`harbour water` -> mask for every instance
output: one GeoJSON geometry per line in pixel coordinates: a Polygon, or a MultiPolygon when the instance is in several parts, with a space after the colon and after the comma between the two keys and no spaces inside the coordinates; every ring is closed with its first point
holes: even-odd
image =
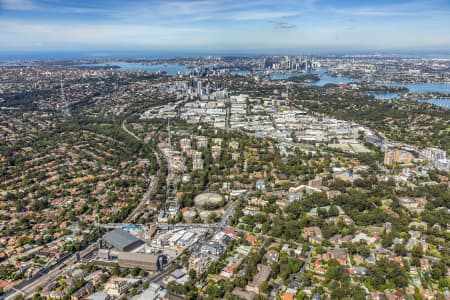
{"type": "Polygon", "coordinates": [[[341,76],[342,77],[331,76],[327,74],[325,70],[318,70],[320,71],[312,72],[312,74],[316,74],[319,75],[320,79],[319,81],[312,83],[312,85],[319,86],[323,86],[327,84],[338,84],[336,85],[343,84],[347,84],[351,82],[358,82],[358,80],[353,80],[347,77],[341,76]]]}
{"type": "MultiPolygon", "coordinates": [[[[121,70],[128,71],[138,71],[159,72],[163,71],[170,75],[189,72],[188,68],[182,65],[176,64],[171,64],[163,65],[159,64],[155,65],[149,65],[137,63],[121,62],[112,62],[110,63],[105,63],[85,64],[79,66],[92,67],[117,67],[121,70]]],[[[382,84],[382,85],[389,86],[403,86],[408,88],[411,93],[429,93],[434,92],[439,93],[450,94],[450,83],[420,83],[412,84],[390,83],[382,84]]],[[[358,81],[344,76],[340,77],[332,76],[328,75],[324,69],[323,69],[310,73],[319,75],[320,79],[319,81],[307,84],[314,86],[323,86],[327,84],[345,84],[358,81]]],[[[281,72],[277,73],[270,73],[269,76],[272,80],[281,80],[303,75],[305,73],[288,73],[281,72]]],[[[450,99],[428,99],[426,100],[419,100],[421,101],[440,106],[446,108],[450,108],[450,99]]],[[[398,98],[397,93],[372,93],[376,99],[385,100],[398,98]]],[[[244,76],[248,75],[251,71],[243,70],[237,70],[230,72],[233,75],[237,75],[244,76]]]]}
{"type": "Polygon", "coordinates": [[[432,104],[443,107],[449,109],[450,109],[450,99],[424,99],[426,100],[421,100],[419,101],[424,102],[432,104]]]}
{"type": "MultiPolygon", "coordinates": [[[[445,108],[450,109],[450,98],[433,99],[431,98],[429,99],[419,99],[415,101],[417,101],[424,102],[438,106],[445,108]]],[[[381,100],[385,100],[398,99],[399,95],[395,93],[372,93],[375,99],[381,100]]]]}
{"type": "Polygon", "coordinates": [[[390,92],[386,93],[375,92],[371,94],[373,95],[375,99],[382,100],[386,100],[399,98],[398,94],[390,92]]]}
{"type": "MultiPolygon", "coordinates": [[[[319,86],[323,86],[327,84],[346,84],[352,82],[358,82],[357,80],[353,80],[347,77],[339,77],[331,76],[326,73],[326,70],[321,69],[321,70],[311,72],[308,74],[314,74],[319,76],[320,80],[316,82],[308,83],[310,85],[319,86]]],[[[270,73],[269,76],[271,80],[283,80],[304,75],[306,74],[304,73],[295,73],[273,72],[275,73],[270,73]]]]}
{"type": "Polygon", "coordinates": [[[383,84],[381,85],[392,86],[400,86],[408,88],[410,93],[435,93],[450,94],[450,83],[415,83],[411,84],[393,83],[386,83],[388,84],[383,84]]]}
{"type": "MultiPolygon", "coordinates": [[[[399,86],[408,88],[409,93],[419,94],[428,93],[435,93],[450,94],[450,83],[418,83],[412,84],[392,83],[382,84],[382,85],[389,86],[399,86]]],[[[358,82],[358,80],[354,80],[347,77],[337,77],[328,75],[324,69],[311,73],[319,75],[320,80],[309,85],[322,86],[329,84],[347,84],[351,82],[358,82]]],[[[450,99],[425,99],[420,101],[425,102],[449,109],[450,107],[450,99]]],[[[375,99],[384,100],[394,99],[399,98],[399,94],[390,92],[388,93],[379,93],[375,92],[373,95],[375,99]]],[[[271,79],[286,79],[295,76],[300,76],[296,74],[282,73],[271,73],[271,79]]]]}
{"type": "Polygon", "coordinates": [[[230,71],[230,74],[234,76],[248,76],[246,75],[250,74],[250,71],[246,70],[233,70],[235,71],[230,71]]]}
{"type": "Polygon", "coordinates": [[[82,64],[77,66],[88,67],[115,67],[121,70],[126,71],[145,71],[153,73],[160,72],[165,72],[170,75],[173,75],[179,73],[185,73],[190,72],[188,68],[182,65],[176,64],[168,64],[164,65],[160,64],[150,65],[137,63],[121,62],[113,62],[109,63],[103,62],[105,63],[82,64]]]}

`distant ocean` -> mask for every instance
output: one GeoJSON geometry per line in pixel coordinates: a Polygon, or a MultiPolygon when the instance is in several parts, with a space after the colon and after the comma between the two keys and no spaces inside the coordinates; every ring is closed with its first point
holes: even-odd
{"type": "MultiPolygon", "coordinates": [[[[137,58],[148,59],[165,59],[179,57],[220,56],[234,56],[236,57],[258,55],[277,55],[275,54],[250,52],[185,52],[165,51],[153,52],[149,51],[135,52],[49,52],[0,52],[0,64],[7,62],[20,61],[59,60],[90,59],[108,58],[127,59],[137,58]]],[[[123,62],[112,64],[118,66],[123,70],[146,70],[150,72],[165,71],[170,74],[175,74],[179,72],[186,72],[187,69],[183,66],[175,64],[167,65],[145,66],[138,64],[123,62]]],[[[437,92],[450,94],[450,84],[438,83],[433,83],[429,84],[405,84],[412,93],[420,93],[437,92]]],[[[440,53],[417,53],[372,53],[372,55],[394,55],[406,57],[429,57],[450,58],[450,54],[440,53]]],[[[324,72],[320,73],[321,81],[312,84],[321,86],[327,83],[332,83],[336,84],[352,82],[351,78],[327,76],[324,72]]],[[[422,101],[450,109],[450,99],[428,99],[422,101]]],[[[397,98],[396,94],[391,93],[388,95],[384,94],[380,96],[375,94],[375,98],[382,100],[387,100],[391,98],[397,98]]],[[[272,79],[285,79],[292,75],[276,73],[278,74],[271,74],[272,79]]],[[[301,54],[285,54],[283,55],[303,55],[301,54]]],[[[316,53],[315,55],[328,55],[324,53],[320,54],[316,53]]],[[[358,54],[354,53],[354,55],[370,55],[368,54],[358,54]]],[[[344,53],[339,54],[334,52],[334,55],[343,55],[344,53]]],[[[88,66],[94,66],[103,64],[85,65],[88,66]]],[[[392,84],[401,86],[403,84],[392,84]]]]}
{"type": "Polygon", "coordinates": [[[49,60],[63,60],[84,59],[107,58],[136,58],[159,59],[178,57],[188,57],[197,56],[200,54],[175,52],[106,52],[102,51],[86,52],[0,52],[0,62],[15,61],[49,60]]]}
{"type": "Polygon", "coordinates": [[[138,51],[134,52],[118,51],[105,51],[75,52],[4,52],[0,51],[0,62],[19,61],[55,60],[93,59],[107,58],[130,59],[138,58],[149,59],[166,59],[180,57],[216,56],[233,56],[237,57],[241,56],[264,55],[270,55],[270,53],[263,53],[239,51],[221,51],[223,52],[215,51],[208,52],[192,51],[193,52],[185,51],[184,52],[178,51],[138,51]]]}
{"type": "Polygon", "coordinates": [[[286,50],[264,50],[232,51],[189,51],[159,50],[157,51],[71,51],[49,52],[43,52],[31,51],[27,52],[21,51],[17,52],[7,51],[0,51],[0,62],[15,61],[48,60],[61,60],[84,59],[107,58],[133,58],[156,59],[165,59],[179,57],[216,56],[233,56],[237,57],[242,56],[265,55],[315,55],[319,56],[324,55],[374,55],[397,56],[405,57],[450,58],[450,52],[439,52],[435,51],[423,52],[415,51],[417,52],[379,52],[341,51],[316,51],[286,50]]]}

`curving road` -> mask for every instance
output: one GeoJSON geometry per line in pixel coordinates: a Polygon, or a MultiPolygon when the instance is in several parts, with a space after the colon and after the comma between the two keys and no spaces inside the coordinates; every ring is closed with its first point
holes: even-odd
{"type": "MultiPolygon", "coordinates": [[[[18,295],[31,296],[39,287],[43,287],[50,282],[55,280],[61,275],[69,270],[76,261],[76,254],[70,255],[63,258],[57,263],[42,270],[36,275],[20,284],[14,289],[0,296],[0,299],[13,299],[18,295]]],[[[159,172],[160,167],[156,176],[154,175],[150,177],[150,182],[147,190],[144,195],[142,200],[140,203],[127,218],[126,222],[134,221],[143,206],[147,204],[151,195],[156,190],[159,172]]],[[[94,242],[85,249],[80,252],[80,257],[84,257],[96,249],[97,245],[97,241],[94,242]]],[[[123,120],[121,124],[122,129],[127,133],[141,143],[144,141],[126,128],[126,120],[123,120]]],[[[154,156],[155,154],[159,167],[161,164],[158,153],[154,151],[154,156]]]]}
{"type": "MultiPolygon", "coordinates": [[[[150,196],[155,192],[158,185],[158,178],[160,173],[161,165],[161,161],[158,153],[154,149],[153,152],[156,158],[158,166],[158,170],[156,175],[152,175],[150,178],[150,182],[148,186],[147,190],[144,194],[142,200],[136,207],[133,211],[124,221],[125,223],[134,222],[137,217],[142,209],[145,205],[149,204],[150,196]]],[[[124,119],[121,124],[121,128],[127,133],[138,141],[142,143],[144,141],[132,132],[127,129],[126,124],[126,119],[124,119]]]]}
{"type": "Polygon", "coordinates": [[[142,142],[142,139],[137,136],[132,132],[127,129],[126,124],[126,119],[124,119],[121,124],[122,129],[127,133],[137,140],[137,141],[142,142]]]}

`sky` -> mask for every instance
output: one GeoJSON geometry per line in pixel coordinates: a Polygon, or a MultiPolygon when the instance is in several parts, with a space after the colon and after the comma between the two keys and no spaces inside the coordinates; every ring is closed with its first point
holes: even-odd
{"type": "Polygon", "coordinates": [[[450,51],[450,0],[370,0],[197,0],[193,1],[175,0],[0,0],[0,51],[172,51],[177,52],[240,51],[244,52],[335,51],[450,51]]]}

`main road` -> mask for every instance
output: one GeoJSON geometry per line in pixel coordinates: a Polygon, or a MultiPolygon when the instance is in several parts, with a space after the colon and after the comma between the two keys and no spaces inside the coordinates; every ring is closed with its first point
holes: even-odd
{"type": "Polygon", "coordinates": [[[69,271],[73,268],[73,266],[77,261],[77,254],[82,258],[89,254],[96,249],[97,245],[97,241],[83,250],[77,253],[63,257],[55,264],[41,270],[35,275],[31,278],[23,282],[17,286],[7,293],[0,296],[0,299],[14,299],[17,295],[22,295],[26,298],[32,295],[39,287],[45,287],[48,283],[53,282],[60,276],[69,271]]]}
{"type": "Polygon", "coordinates": [[[137,140],[137,141],[142,142],[143,142],[142,139],[137,136],[132,132],[127,129],[126,124],[126,119],[125,119],[121,122],[121,126],[123,130],[137,140]]]}
{"type": "MultiPolygon", "coordinates": [[[[137,217],[144,206],[149,204],[150,196],[155,192],[158,185],[158,179],[160,172],[161,166],[161,162],[159,154],[154,150],[153,151],[156,158],[158,166],[158,170],[156,175],[152,175],[150,178],[150,182],[148,186],[147,190],[144,194],[142,200],[136,207],[130,215],[125,219],[125,223],[134,222],[137,217]]],[[[127,133],[131,136],[142,144],[143,140],[132,132],[126,127],[126,118],[121,123],[121,128],[127,133]]]]}
{"type": "MultiPolygon", "coordinates": [[[[34,293],[39,287],[43,287],[49,283],[56,280],[60,276],[66,272],[70,271],[70,270],[77,261],[77,254],[73,254],[62,258],[62,259],[53,265],[43,269],[29,279],[23,282],[7,293],[0,296],[0,299],[14,299],[15,296],[22,295],[28,297],[34,293]]],[[[160,168],[158,168],[158,174],[150,176],[150,182],[147,190],[144,194],[142,200],[129,216],[126,218],[125,222],[130,222],[135,221],[135,219],[144,205],[148,204],[150,197],[157,187],[159,172],[160,168]]],[[[97,240],[79,253],[81,258],[95,250],[97,246],[97,240]]],[[[142,143],[144,141],[126,128],[126,120],[123,120],[121,124],[122,129],[136,140],[142,143]]],[[[159,155],[155,150],[154,154],[157,160],[158,166],[161,166],[159,155]]]]}

